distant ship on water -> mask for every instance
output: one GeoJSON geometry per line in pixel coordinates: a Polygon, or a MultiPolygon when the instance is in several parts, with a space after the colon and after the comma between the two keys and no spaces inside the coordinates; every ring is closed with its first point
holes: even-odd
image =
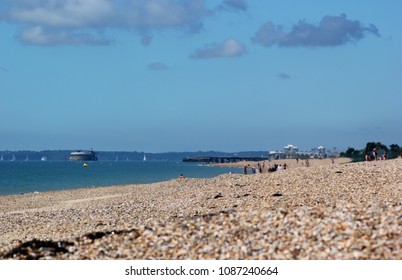
{"type": "Polygon", "coordinates": [[[92,151],[84,151],[78,150],[76,151],[71,153],[70,156],[70,160],[79,161],[97,161],[97,156],[95,152],[91,150],[92,151]]]}

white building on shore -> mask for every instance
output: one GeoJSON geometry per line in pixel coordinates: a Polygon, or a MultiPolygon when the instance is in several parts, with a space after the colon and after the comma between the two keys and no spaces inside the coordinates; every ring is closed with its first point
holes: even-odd
{"type": "Polygon", "coordinates": [[[299,148],[298,147],[291,144],[284,146],[284,151],[286,158],[295,158],[295,157],[299,151],[299,148]]]}
{"type": "Polygon", "coordinates": [[[284,147],[283,151],[270,151],[268,152],[268,156],[271,160],[275,159],[279,159],[300,158],[325,158],[327,157],[326,148],[322,146],[320,146],[316,148],[314,148],[309,151],[300,151],[300,150],[297,146],[290,144],[285,146],[284,147]]]}

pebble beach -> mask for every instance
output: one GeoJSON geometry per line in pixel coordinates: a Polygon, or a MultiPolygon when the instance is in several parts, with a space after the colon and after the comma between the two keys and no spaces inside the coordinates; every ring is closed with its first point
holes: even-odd
{"type": "Polygon", "coordinates": [[[0,259],[136,259],[155,260],[199,259],[246,260],[272,259],[289,260],[301,259],[320,260],[351,259],[402,260],[402,158],[390,160],[353,163],[339,160],[333,164],[320,164],[320,160],[311,160],[310,167],[289,163],[289,169],[269,173],[244,175],[240,174],[226,174],[210,179],[176,179],[155,184],[118,186],[4,196],[0,196],[0,259]]]}

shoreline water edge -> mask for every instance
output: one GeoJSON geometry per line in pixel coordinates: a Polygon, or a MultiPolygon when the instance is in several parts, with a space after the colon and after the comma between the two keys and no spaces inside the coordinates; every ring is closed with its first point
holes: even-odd
{"type": "Polygon", "coordinates": [[[100,187],[133,184],[146,184],[167,181],[175,178],[182,173],[189,177],[198,178],[211,178],[224,173],[241,173],[240,169],[233,167],[221,167],[209,168],[200,164],[163,161],[99,161],[95,162],[73,161],[17,161],[13,162],[0,162],[0,195],[9,195],[33,193],[57,190],[100,187]]]}
{"type": "MultiPolygon", "coordinates": [[[[288,169],[279,171],[244,175],[240,174],[224,174],[210,179],[179,178],[157,183],[77,189],[18,195],[0,196],[0,259],[222,259],[398,259],[402,259],[402,158],[390,160],[354,163],[338,160],[326,162],[312,159],[307,166],[295,161],[286,163],[288,169]]],[[[242,162],[238,167],[250,164],[242,162]]]]}

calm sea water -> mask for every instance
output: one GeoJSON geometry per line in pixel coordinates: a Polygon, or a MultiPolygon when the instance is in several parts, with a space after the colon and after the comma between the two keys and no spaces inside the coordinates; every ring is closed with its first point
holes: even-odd
{"type": "Polygon", "coordinates": [[[100,161],[96,162],[89,162],[87,167],[83,167],[83,162],[57,161],[18,161],[8,162],[2,161],[0,164],[0,195],[19,194],[23,193],[38,192],[79,188],[84,187],[94,187],[116,185],[149,183],[158,182],[176,178],[182,173],[187,177],[196,178],[211,178],[224,173],[239,173],[242,171],[236,168],[216,167],[209,167],[191,163],[171,162],[134,162],[129,161],[125,162],[104,162],[100,161]]]}

